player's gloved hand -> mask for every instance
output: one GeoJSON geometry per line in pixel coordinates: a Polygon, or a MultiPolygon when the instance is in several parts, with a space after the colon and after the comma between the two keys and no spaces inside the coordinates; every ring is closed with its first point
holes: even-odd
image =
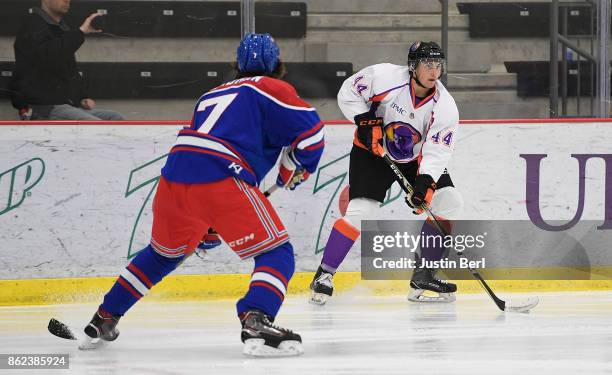
{"type": "Polygon", "coordinates": [[[382,157],[384,154],[384,150],[382,145],[383,135],[382,127],[383,123],[383,117],[376,117],[375,113],[369,111],[355,116],[354,121],[357,126],[357,139],[371,152],[382,157]]]}
{"type": "Polygon", "coordinates": [[[310,173],[304,169],[295,157],[294,152],[292,148],[284,148],[281,156],[278,177],[277,175],[276,186],[283,187],[286,189],[293,190],[303,182],[310,176],[310,173]]]}
{"type": "Polygon", "coordinates": [[[431,176],[427,174],[421,174],[416,176],[413,186],[413,194],[409,197],[405,198],[407,204],[415,210],[412,211],[416,214],[422,214],[425,208],[429,207],[434,192],[436,188],[436,184],[431,176]]]}
{"type": "Polygon", "coordinates": [[[221,245],[221,240],[219,234],[215,232],[213,228],[209,228],[206,234],[205,234],[195,250],[197,256],[202,257],[206,255],[207,251],[220,245],[221,245]]]}

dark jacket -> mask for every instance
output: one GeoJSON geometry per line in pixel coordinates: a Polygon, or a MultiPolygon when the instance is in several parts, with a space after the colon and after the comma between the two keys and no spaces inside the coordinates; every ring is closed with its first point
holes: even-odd
{"type": "Polygon", "coordinates": [[[14,94],[12,98],[13,106],[19,109],[27,105],[42,105],[69,104],[79,107],[81,99],[87,97],[84,88],[83,81],[77,69],[75,54],[84,41],[84,35],[79,29],[73,30],[64,21],[56,22],[40,8],[33,8],[33,12],[27,16],[18,33],[14,45],[16,67],[11,86],[14,94]]]}

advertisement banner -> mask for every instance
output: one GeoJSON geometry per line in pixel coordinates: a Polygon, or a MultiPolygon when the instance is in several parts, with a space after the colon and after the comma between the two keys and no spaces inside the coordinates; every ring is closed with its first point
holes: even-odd
{"type": "MultiPolygon", "coordinates": [[[[0,248],[1,258],[0,279],[63,277],[113,276],[140,250],[149,243],[152,218],[151,205],[160,172],[180,125],[47,125],[25,126],[0,125],[0,248]]],[[[467,220],[526,220],[541,229],[551,231],[567,231],[583,220],[592,220],[602,232],[612,229],[612,156],[608,123],[549,123],[539,124],[503,123],[462,125],[458,134],[456,149],[448,168],[451,178],[465,201],[461,218],[467,220]]],[[[319,170],[294,192],[278,190],[269,198],[287,227],[296,255],[296,271],[314,271],[317,267],[333,222],[340,216],[339,202],[346,199],[349,157],[354,130],[352,126],[328,125],[326,129],[326,146],[319,170]]],[[[242,262],[224,245],[210,251],[205,258],[191,257],[175,272],[181,274],[246,273],[252,270],[251,260],[242,262]]],[[[423,220],[423,216],[415,216],[403,201],[402,190],[394,184],[374,219],[423,220]]],[[[360,240],[342,265],[344,271],[360,271],[360,240]]],[[[261,187],[262,191],[272,186],[277,172],[273,168],[261,187]]],[[[535,259],[531,267],[549,264],[535,259]]],[[[495,250],[488,250],[487,257],[495,257],[495,250]]]]}

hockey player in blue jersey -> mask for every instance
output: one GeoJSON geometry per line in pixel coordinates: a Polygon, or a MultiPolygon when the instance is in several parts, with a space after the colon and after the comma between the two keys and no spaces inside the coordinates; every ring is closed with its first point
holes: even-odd
{"type": "Polygon", "coordinates": [[[284,226],[271,204],[257,187],[280,157],[277,185],[292,190],[316,170],[324,147],[323,126],[314,108],[300,98],[290,84],[279,79],[284,73],[284,67],[279,58],[279,49],[270,34],[246,34],[237,50],[237,78],[205,93],[196,103],[191,125],[181,130],[163,168],[153,205],[153,226],[150,244],[139,253],[122,272],[85,329],[86,338],[79,343],[82,349],[95,348],[100,341],[114,341],[119,333],[116,327],[119,319],[156,284],[177,267],[183,259],[193,251],[209,228],[214,228],[240,259],[254,258],[255,266],[246,295],[237,302],[237,313],[242,325],[241,339],[244,343],[243,352],[248,355],[296,355],[302,353],[301,336],[288,330],[272,324],[285,297],[294,269],[293,249],[284,226]]]}

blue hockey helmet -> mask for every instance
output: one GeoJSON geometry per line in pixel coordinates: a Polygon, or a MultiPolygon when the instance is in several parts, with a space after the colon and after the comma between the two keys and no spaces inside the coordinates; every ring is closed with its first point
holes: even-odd
{"type": "Polygon", "coordinates": [[[267,74],[272,73],[278,67],[280,50],[278,46],[271,35],[267,33],[263,34],[249,33],[243,37],[237,50],[237,58],[238,70],[241,72],[261,72],[267,74]]]}

